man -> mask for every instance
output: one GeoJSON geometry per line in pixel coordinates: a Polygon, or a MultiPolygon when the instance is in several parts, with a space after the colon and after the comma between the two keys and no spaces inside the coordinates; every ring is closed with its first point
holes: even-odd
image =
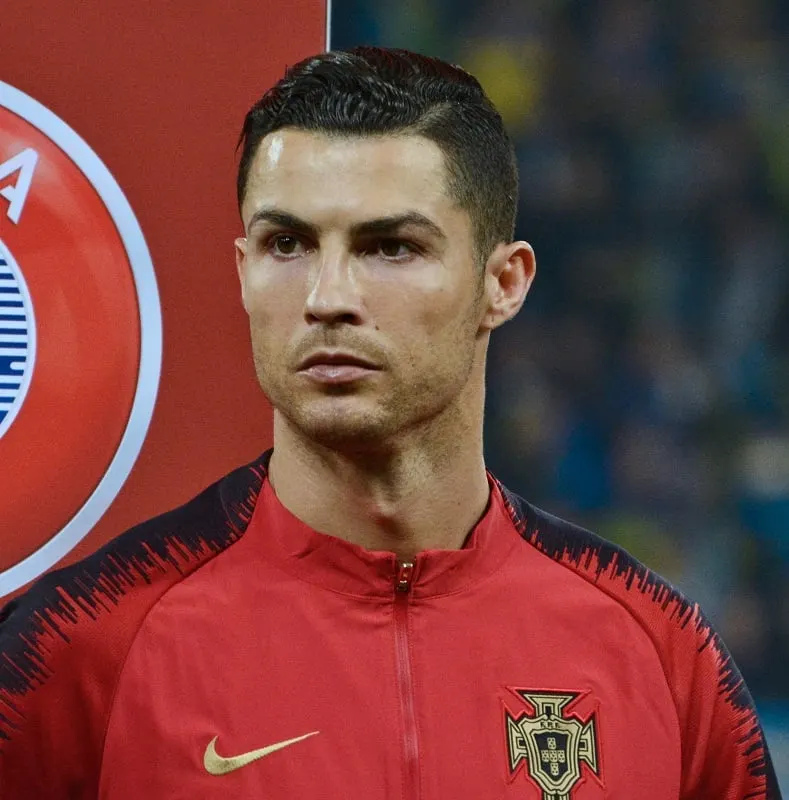
{"type": "Polygon", "coordinates": [[[444,63],[407,52],[368,49],[317,56],[298,64],[247,114],[237,189],[245,234],[234,246],[259,381],[274,409],[274,450],[224,478],[183,507],[134,528],[82,563],[47,576],[6,610],[0,640],[0,798],[26,798],[423,798],[494,798],[690,800],[778,797],[764,738],[747,689],[720,640],[693,603],[622,551],[510,494],[484,468],[482,440],[485,356],[490,333],[518,313],[536,271],[532,248],[512,236],[518,183],[512,150],[498,115],[471,76],[444,63]]]}

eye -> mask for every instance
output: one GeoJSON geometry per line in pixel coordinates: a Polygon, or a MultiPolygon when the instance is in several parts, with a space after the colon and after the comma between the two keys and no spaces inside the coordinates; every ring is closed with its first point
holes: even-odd
{"type": "Polygon", "coordinates": [[[287,257],[298,255],[303,251],[303,244],[297,236],[290,234],[278,234],[271,237],[267,244],[267,249],[276,256],[287,257]]]}
{"type": "Polygon", "coordinates": [[[393,238],[386,238],[378,241],[372,251],[386,259],[399,261],[404,260],[412,256],[416,251],[414,247],[408,243],[399,239],[393,238]]]}

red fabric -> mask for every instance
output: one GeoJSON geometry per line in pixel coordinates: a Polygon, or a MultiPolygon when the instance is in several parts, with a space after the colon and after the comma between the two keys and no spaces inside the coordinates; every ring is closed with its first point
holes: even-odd
{"type": "Polygon", "coordinates": [[[43,683],[11,698],[19,705],[15,726],[0,743],[0,798],[99,798],[103,800],[194,798],[418,798],[422,800],[524,798],[680,800],[767,798],[763,743],[757,721],[744,688],[735,698],[721,679],[722,656],[696,609],[669,593],[668,605],[609,563],[605,570],[590,544],[581,560],[568,548],[550,555],[541,534],[555,523],[532,508],[522,519],[493,480],[489,509],[461,551],[427,551],[417,557],[408,593],[397,593],[398,564],[393,554],[371,552],[311,530],[285,510],[265,481],[247,530],[219,549],[161,567],[162,578],[139,582],[107,613],[77,618],[68,628],[69,643],[55,637],[42,641],[46,676],[43,683]],[[213,738],[220,757],[234,756],[312,733],[308,737],[223,775],[208,774],[203,756],[213,738]],[[572,778],[565,794],[546,795],[534,770],[550,783],[551,768],[572,778]],[[576,738],[585,730],[594,750],[581,759],[576,738]],[[527,756],[526,738],[539,746],[527,756]],[[540,707],[551,711],[538,726],[540,707]]]}

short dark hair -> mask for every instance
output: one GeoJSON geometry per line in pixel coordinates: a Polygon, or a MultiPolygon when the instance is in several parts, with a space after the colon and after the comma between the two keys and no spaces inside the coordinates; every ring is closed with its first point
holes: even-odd
{"type": "Polygon", "coordinates": [[[403,50],[359,46],[351,50],[330,52],[311,57],[289,68],[283,78],[250,109],[245,119],[239,141],[242,150],[237,181],[239,207],[244,199],[251,163],[262,139],[274,131],[284,128],[352,136],[418,134],[438,144],[444,155],[450,195],[471,217],[477,256],[484,262],[498,242],[510,242],[514,234],[518,187],[518,177],[514,151],[499,114],[476,79],[461,68],[437,59],[403,50]]]}

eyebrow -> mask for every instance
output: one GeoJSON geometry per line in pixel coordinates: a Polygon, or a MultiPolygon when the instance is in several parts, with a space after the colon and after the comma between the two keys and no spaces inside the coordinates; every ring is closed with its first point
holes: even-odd
{"type": "MultiPolygon", "coordinates": [[[[357,223],[351,227],[351,234],[353,238],[360,237],[396,235],[403,227],[415,227],[443,242],[448,237],[439,226],[426,216],[416,211],[409,211],[401,214],[390,215],[357,223]]],[[[272,207],[267,207],[255,211],[249,221],[248,230],[259,222],[267,222],[312,238],[318,238],[321,231],[319,227],[292,214],[272,207]]]]}

